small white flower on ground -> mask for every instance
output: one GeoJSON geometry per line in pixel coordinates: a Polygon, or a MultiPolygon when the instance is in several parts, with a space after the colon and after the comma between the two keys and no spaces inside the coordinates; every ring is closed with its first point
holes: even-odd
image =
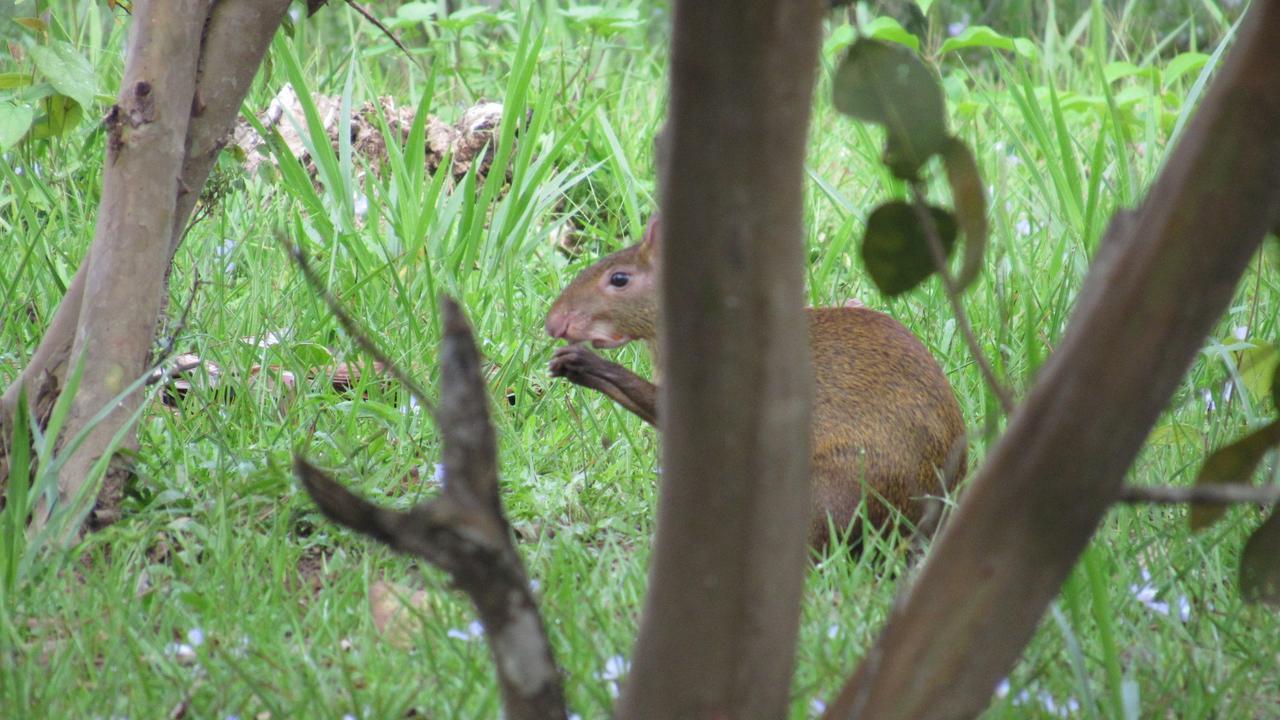
{"type": "Polygon", "coordinates": [[[1059,709],[1057,704],[1051,693],[1046,690],[1041,690],[1037,695],[1038,700],[1045,711],[1052,715],[1059,715],[1059,709]]]}
{"type": "Polygon", "coordinates": [[[1178,598],[1178,607],[1179,617],[1182,622],[1185,623],[1189,621],[1191,614],[1191,606],[1188,599],[1184,594],[1178,598]]]}
{"type": "Polygon", "coordinates": [[[1010,689],[1010,682],[1008,678],[1004,678],[996,685],[995,692],[996,697],[1002,699],[1008,696],[1010,689]]]}
{"type": "Polygon", "coordinates": [[[818,716],[824,713],[826,709],[826,705],[824,701],[815,697],[810,703],[810,711],[814,716],[818,716]]]}
{"type": "Polygon", "coordinates": [[[1233,328],[1232,335],[1238,340],[1245,340],[1248,334],[1248,326],[1238,326],[1233,328]]]}
{"type": "Polygon", "coordinates": [[[629,670],[629,663],[626,658],[620,655],[614,655],[606,660],[604,669],[600,674],[601,678],[607,680],[617,680],[622,678],[629,670]]]}
{"type": "Polygon", "coordinates": [[[188,631],[187,636],[187,640],[190,645],[194,647],[198,647],[204,643],[205,638],[203,630],[197,627],[188,631]]]}
{"type": "Polygon", "coordinates": [[[197,660],[197,654],[194,647],[186,643],[170,643],[166,648],[166,655],[172,658],[181,666],[190,666],[195,664],[197,660]]]}
{"type": "Polygon", "coordinates": [[[1216,408],[1216,407],[1211,390],[1205,389],[1203,393],[1203,399],[1206,406],[1206,410],[1209,412],[1213,412],[1216,408]]]}
{"type": "Polygon", "coordinates": [[[840,633],[840,627],[836,624],[831,624],[827,630],[827,637],[830,639],[834,639],[838,637],[840,633]]]}
{"type": "Polygon", "coordinates": [[[607,659],[603,670],[595,674],[597,678],[608,682],[608,687],[611,697],[616,699],[619,695],[619,689],[617,681],[623,678],[629,670],[629,663],[626,658],[620,655],[614,655],[607,659]]]}
{"type": "Polygon", "coordinates": [[[1138,601],[1152,611],[1164,615],[1169,615],[1169,603],[1157,601],[1157,591],[1155,587],[1147,582],[1147,574],[1144,569],[1144,582],[1142,585],[1130,584],[1130,591],[1138,601]]]}
{"type": "Polygon", "coordinates": [[[947,26],[948,35],[953,37],[958,35],[963,32],[968,28],[970,20],[970,15],[966,12],[958,21],[950,23],[947,26]]]}
{"type": "Polygon", "coordinates": [[[472,641],[483,637],[484,633],[483,625],[478,621],[471,621],[465,629],[450,628],[445,635],[450,638],[466,641],[472,641]]]}
{"type": "Polygon", "coordinates": [[[405,404],[400,407],[401,414],[407,416],[420,414],[421,410],[421,406],[417,398],[411,395],[405,404]]]}
{"type": "Polygon", "coordinates": [[[1021,237],[1026,237],[1030,235],[1032,229],[1029,220],[1024,216],[1019,219],[1016,224],[1015,227],[1017,234],[1021,237]]]}

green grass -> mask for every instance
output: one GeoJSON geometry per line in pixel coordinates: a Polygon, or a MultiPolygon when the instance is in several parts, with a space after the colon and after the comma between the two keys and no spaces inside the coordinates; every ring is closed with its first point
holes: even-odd
{"type": "MultiPolygon", "coordinates": [[[[656,501],[655,433],[601,397],[547,378],[543,315],[561,287],[590,259],[636,238],[654,204],[652,138],[665,110],[664,9],[620,0],[588,20],[539,7],[461,28],[406,31],[415,59],[409,63],[377,32],[337,5],[279,39],[246,107],[259,110],[283,82],[342,96],[347,109],[384,93],[449,119],[481,97],[508,105],[497,153],[513,168],[511,185],[470,176],[451,188],[414,165],[416,139],[394,150],[387,172],[359,183],[349,147],[318,149],[323,189],[286,167],[266,177],[224,176],[229,188],[181,247],[171,287],[172,319],[199,284],[177,348],[197,352],[232,374],[233,398],[198,389],[175,411],[151,403],[138,424],[142,446],[124,520],[67,555],[47,551],[15,573],[0,606],[0,693],[7,717],[162,717],[184,702],[194,717],[402,717],[411,707],[428,717],[497,718],[499,701],[485,645],[466,631],[472,615],[440,574],[336,528],[319,516],[289,475],[290,455],[298,447],[368,497],[402,508],[429,494],[439,449],[436,429],[400,392],[370,384],[348,396],[307,381],[287,405],[267,385],[243,380],[254,365],[276,364],[299,373],[318,361],[360,358],[352,343],[291,266],[276,238],[282,232],[307,247],[331,286],[392,356],[434,388],[438,294],[457,295],[470,315],[487,361],[506,500],[566,674],[571,707],[585,719],[607,716],[618,657],[629,653],[640,612],[656,501]],[[374,629],[365,595],[381,579],[431,590],[434,600],[408,649],[390,644],[374,629]],[[552,234],[569,217],[583,230],[584,256],[569,261],[553,247],[552,234]],[[284,339],[268,348],[246,340],[270,333],[284,339]]],[[[1165,27],[1131,3],[1091,17],[1086,8],[1027,30],[1041,51],[1031,60],[980,50],[946,56],[942,71],[955,130],[973,146],[990,191],[992,238],[985,273],[964,299],[983,348],[1009,384],[1021,393],[1057,342],[1111,212],[1141,197],[1203,84],[1199,69],[1169,78],[1189,22],[1203,28],[1206,9],[1197,3],[1165,27]],[[1157,70],[1104,81],[1106,66],[1122,61],[1157,70]]],[[[1233,580],[1240,547],[1262,514],[1241,508],[1205,533],[1191,535],[1183,509],[1121,507],[1113,510],[990,712],[990,718],[1047,717],[1067,706],[1072,717],[1267,717],[1280,701],[1280,623],[1273,612],[1243,606],[1233,580]]],[[[811,135],[806,219],[810,301],[833,305],[855,296],[912,327],[947,370],[974,435],[974,465],[1004,425],[934,281],[896,301],[882,298],[862,272],[855,243],[869,208],[904,191],[879,164],[879,134],[835,114],[828,99],[833,54],[824,58],[811,135]]],[[[0,190],[0,380],[8,382],[29,356],[92,236],[103,152],[102,132],[87,124],[70,137],[4,154],[0,190]]],[[[1133,483],[1189,483],[1206,453],[1273,412],[1265,398],[1225,390],[1248,343],[1277,342],[1277,256],[1258,257],[1130,474],[1133,483]]],[[[882,625],[907,559],[873,554],[827,561],[809,575],[791,716],[810,717],[815,699],[830,699],[882,625]]],[[[96,20],[85,1],[54,8],[54,22],[95,61],[104,90],[120,78],[121,25],[96,20]]],[[[8,512],[0,552],[6,571],[19,547],[8,512]]],[[[1210,25],[1199,50],[1214,53],[1230,19],[1210,25]]],[[[643,353],[629,347],[613,354],[647,373],[643,353]]],[[[1015,3],[1013,28],[1035,16],[1015,3]]]]}

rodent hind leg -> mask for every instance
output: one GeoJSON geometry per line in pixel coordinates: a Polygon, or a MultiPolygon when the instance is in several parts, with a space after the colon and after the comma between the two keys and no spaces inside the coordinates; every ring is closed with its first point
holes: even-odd
{"type": "Polygon", "coordinates": [[[550,374],[554,377],[562,377],[575,384],[601,392],[652,426],[657,427],[657,386],[621,365],[604,359],[580,344],[571,344],[556,349],[549,366],[550,374]]]}

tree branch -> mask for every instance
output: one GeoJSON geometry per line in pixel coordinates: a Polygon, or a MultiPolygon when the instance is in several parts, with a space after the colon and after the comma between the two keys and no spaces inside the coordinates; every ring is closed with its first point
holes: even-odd
{"type": "Polygon", "coordinates": [[[412,56],[408,49],[396,35],[368,9],[355,0],[346,0],[347,4],[354,10],[372,24],[379,30],[412,62],[421,68],[422,66],[418,60],[412,56]]]}
{"type": "Polygon", "coordinates": [[[980,345],[961,301],[962,291],[955,277],[951,274],[944,249],[932,216],[928,209],[927,199],[922,185],[918,180],[910,183],[913,197],[913,209],[924,231],[936,269],[964,340],[987,385],[995,395],[1005,415],[1011,415],[1016,405],[1011,392],[999,379],[980,345]]]}
{"type": "Polygon", "coordinates": [[[1141,486],[1127,485],[1123,487],[1117,501],[1129,504],[1194,504],[1217,505],[1254,504],[1268,506],[1280,504],[1280,485],[1274,484],[1260,485],[1234,484],[1187,486],[1141,486]]]}
{"type": "Polygon", "coordinates": [[[1223,67],[1138,211],[1116,215],[1082,289],[1066,334],[969,487],[914,584],[905,591],[879,638],[826,714],[828,720],[974,717],[988,704],[998,680],[1007,675],[1108,508],[1120,494],[1124,475],[1212,326],[1231,300],[1237,283],[1263,235],[1280,219],[1280,60],[1280,0],[1253,2],[1223,67]]]}
{"type": "Polygon", "coordinates": [[[487,394],[475,345],[463,313],[452,299],[443,299],[445,333],[441,353],[441,401],[436,417],[444,444],[444,478],[442,495],[405,513],[377,507],[343,488],[300,456],[295,458],[295,471],[303,485],[328,518],[406,553],[420,557],[449,573],[455,584],[471,598],[485,630],[502,691],[505,717],[515,720],[564,720],[566,712],[561,676],[498,494],[495,436],[489,418],[487,394]]]}
{"type": "Polygon", "coordinates": [[[230,133],[243,101],[261,65],[270,43],[280,25],[289,6],[289,0],[218,0],[210,11],[201,42],[195,100],[192,107],[169,247],[170,264],[184,235],[184,230],[209,174],[230,133]]]}

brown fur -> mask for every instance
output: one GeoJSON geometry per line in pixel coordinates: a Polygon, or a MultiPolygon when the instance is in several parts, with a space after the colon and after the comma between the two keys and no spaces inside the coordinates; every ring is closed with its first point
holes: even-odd
{"type": "MultiPolygon", "coordinates": [[[[963,420],[951,387],[934,358],[906,327],[887,315],[864,307],[808,309],[816,388],[813,415],[810,544],[821,549],[829,538],[828,518],[837,530],[857,530],[858,508],[865,487],[870,489],[865,515],[873,527],[882,529],[893,515],[885,502],[913,525],[925,518],[926,497],[943,495],[965,471],[966,455],[963,420]]],[[[592,340],[605,347],[641,339],[656,348],[657,296],[657,227],[652,222],[643,242],[606,257],[580,273],[555,302],[547,317],[547,333],[573,341],[592,340]],[[620,270],[633,278],[626,288],[611,287],[609,277],[620,270]]]]}

